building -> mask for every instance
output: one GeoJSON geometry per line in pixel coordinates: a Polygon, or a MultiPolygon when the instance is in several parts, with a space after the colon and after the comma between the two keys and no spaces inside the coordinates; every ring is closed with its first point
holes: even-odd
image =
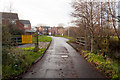
{"type": "Polygon", "coordinates": [[[52,27],[51,32],[53,36],[58,35],[58,28],[56,27],[52,27]]]}
{"type": "Polygon", "coordinates": [[[57,29],[57,35],[59,35],[63,36],[65,32],[65,28],[61,27],[56,27],[57,29]]]}
{"type": "Polygon", "coordinates": [[[35,33],[35,30],[31,29],[31,24],[29,20],[19,20],[18,14],[16,13],[2,12],[0,12],[0,13],[2,16],[2,24],[3,26],[7,26],[12,25],[12,26],[24,31],[26,35],[27,34],[31,34],[30,35],[35,33]]]}
{"type": "Polygon", "coordinates": [[[17,13],[12,13],[4,12],[0,12],[1,15],[2,13],[2,25],[5,26],[13,25],[13,27],[17,27],[19,29],[24,30],[24,27],[20,24],[19,20],[18,15],[17,13]]]}
{"type": "Polygon", "coordinates": [[[8,25],[12,23],[12,24],[16,24],[17,21],[19,21],[18,14],[17,13],[13,13],[1,12],[2,14],[2,24],[4,25],[8,25]]]}
{"type": "Polygon", "coordinates": [[[19,20],[19,21],[23,26],[25,30],[31,30],[31,24],[29,20],[19,20]]]}
{"type": "Polygon", "coordinates": [[[51,35],[51,29],[53,29],[49,26],[40,26],[39,28],[39,32],[44,35],[51,35]]]}
{"type": "Polygon", "coordinates": [[[31,28],[31,24],[29,20],[20,20],[18,21],[22,24],[20,25],[23,25],[25,32],[26,35],[33,35],[36,31],[32,29],[31,28]]]}
{"type": "Polygon", "coordinates": [[[49,36],[54,35],[52,36],[57,35],[64,35],[64,28],[62,27],[56,27],[44,26],[40,26],[39,29],[38,29],[40,34],[47,35],[51,35],[49,36]]]}

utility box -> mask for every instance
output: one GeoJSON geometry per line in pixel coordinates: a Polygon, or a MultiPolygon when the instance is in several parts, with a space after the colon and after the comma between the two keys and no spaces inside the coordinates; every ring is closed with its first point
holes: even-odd
{"type": "Polygon", "coordinates": [[[32,43],[32,35],[22,35],[22,44],[32,43]]]}

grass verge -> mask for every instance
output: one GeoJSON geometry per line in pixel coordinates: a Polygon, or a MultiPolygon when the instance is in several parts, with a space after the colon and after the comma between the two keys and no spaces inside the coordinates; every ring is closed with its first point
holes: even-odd
{"type": "MultiPolygon", "coordinates": [[[[8,47],[3,47],[2,52],[2,65],[3,63],[2,68],[2,78],[3,80],[6,79],[15,79],[19,78],[18,76],[27,71],[36,60],[43,55],[44,52],[47,48],[47,46],[51,45],[49,43],[46,47],[46,48],[42,48],[38,50],[40,51],[36,52],[34,52],[35,47],[34,49],[34,47],[18,48],[19,47],[15,48],[15,47],[9,49],[8,47]]],[[[43,36],[39,36],[39,42],[51,42],[52,38],[51,37],[43,36]]],[[[35,36],[33,39],[35,43],[35,36]]]]}
{"type": "Polygon", "coordinates": [[[81,55],[91,64],[95,67],[96,67],[96,69],[103,73],[109,80],[119,80],[120,76],[120,64],[117,59],[112,59],[108,57],[109,56],[102,54],[104,53],[100,53],[94,54],[96,53],[91,53],[88,51],[83,50],[77,47],[76,46],[76,45],[69,43],[67,44],[70,44],[76,51],[80,52],[81,55]]]}
{"type": "MultiPolygon", "coordinates": [[[[49,42],[53,39],[52,38],[44,35],[39,35],[38,38],[38,42],[45,42],[49,42]]],[[[33,36],[33,43],[37,42],[36,40],[37,40],[35,36],[33,36]]]]}
{"type": "Polygon", "coordinates": [[[8,79],[17,78],[17,76],[21,74],[22,73],[23,73],[31,66],[33,62],[41,56],[45,50],[45,48],[39,49],[39,51],[37,52],[32,51],[35,49],[32,47],[28,47],[30,48],[21,48],[11,49],[11,52],[9,52],[6,59],[7,59],[2,66],[3,71],[2,72],[2,78],[4,79],[8,79]]]}

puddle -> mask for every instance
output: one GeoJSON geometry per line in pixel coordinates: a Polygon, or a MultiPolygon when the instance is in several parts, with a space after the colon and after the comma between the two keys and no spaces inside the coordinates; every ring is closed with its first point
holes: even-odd
{"type": "Polygon", "coordinates": [[[63,55],[60,57],[65,58],[69,57],[67,56],[69,55],[63,55]]]}

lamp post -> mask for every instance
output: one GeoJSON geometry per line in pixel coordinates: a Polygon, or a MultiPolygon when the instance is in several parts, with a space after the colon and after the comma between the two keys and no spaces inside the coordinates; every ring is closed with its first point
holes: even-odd
{"type": "Polygon", "coordinates": [[[38,39],[38,27],[34,27],[36,28],[36,36],[37,42],[35,44],[35,52],[39,51],[38,50],[38,44],[39,46],[38,39]]]}

